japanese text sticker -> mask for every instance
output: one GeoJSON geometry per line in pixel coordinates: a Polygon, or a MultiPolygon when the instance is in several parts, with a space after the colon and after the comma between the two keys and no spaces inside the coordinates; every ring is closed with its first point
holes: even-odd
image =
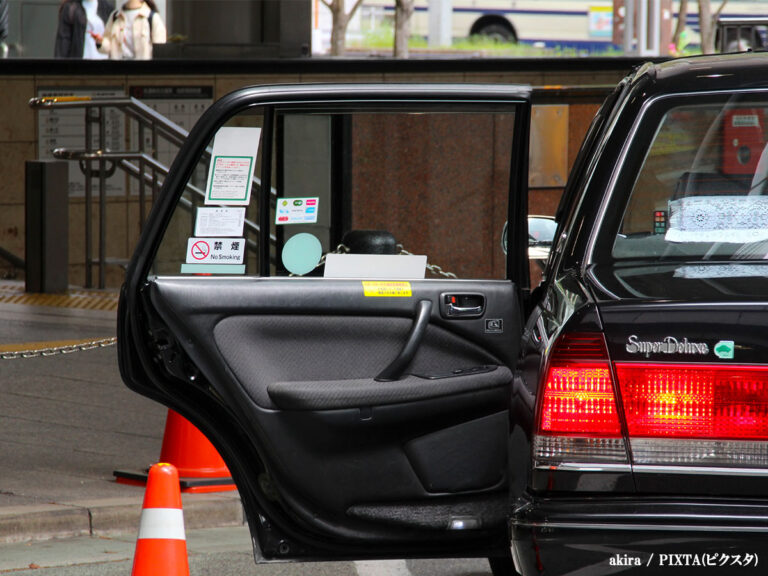
{"type": "Polygon", "coordinates": [[[245,127],[222,127],[215,136],[205,199],[205,204],[242,205],[248,205],[250,198],[252,181],[256,165],[261,128],[245,127]]]}
{"type": "Polygon", "coordinates": [[[198,207],[194,236],[208,237],[231,236],[242,236],[243,233],[246,207],[198,207]]]}

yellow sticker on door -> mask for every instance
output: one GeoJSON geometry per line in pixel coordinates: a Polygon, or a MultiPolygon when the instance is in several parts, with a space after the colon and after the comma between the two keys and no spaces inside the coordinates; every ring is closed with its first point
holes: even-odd
{"type": "Polygon", "coordinates": [[[411,285],[410,282],[396,281],[362,281],[365,297],[412,297],[411,285]]]}

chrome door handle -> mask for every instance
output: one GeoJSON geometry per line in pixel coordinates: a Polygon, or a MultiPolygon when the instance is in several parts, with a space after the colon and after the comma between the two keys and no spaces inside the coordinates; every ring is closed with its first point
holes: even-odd
{"type": "Polygon", "coordinates": [[[484,294],[480,293],[443,293],[440,298],[441,317],[448,319],[469,319],[482,317],[485,311],[486,305],[486,299],[484,294]]]}
{"type": "Polygon", "coordinates": [[[481,315],[483,311],[483,307],[482,305],[466,307],[458,306],[450,303],[447,305],[448,315],[451,316],[460,316],[481,315]]]}

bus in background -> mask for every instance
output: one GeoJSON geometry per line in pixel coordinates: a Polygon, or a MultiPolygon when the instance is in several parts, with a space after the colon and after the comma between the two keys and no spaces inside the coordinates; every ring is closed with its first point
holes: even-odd
{"type": "MultiPolygon", "coordinates": [[[[571,49],[583,53],[598,53],[613,49],[621,49],[621,43],[614,34],[614,9],[619,20],[623,17],[624,0],[452,0],[452,35],[454,40],[477,36],[487,36],[503,42],[530,44],[537,47],[571,49]]],[[[360,9],[362,26],[366,27],[391,23],[394,13],[394,2],[390,0],[364,0],[360,9]]],[[[723,17],[738,19],[768,16],[768,0],[729,0],[722,13],[723,17]]],[[[429,33],[428,0],[416,0],[411,23],[411,35],[427,37],[429,33]]],[[[690,0],[686,21],[688,42],[696,46],[699,40],[698,7],[696,0],[690,0]]],[[[662,10],[662,21],[669,22],[669,37],[677,20],[679,1],[659,0],[662,10]]],[[[713,13],[723,0],[711,0],[713,13]]],[[[648,0],[635,0],[637,6],[648,4],[648,0]]]]}
{"type": "MultiPolygon", "coordinates": [[[[559,47],[590,51],[601,51],[612,47],[613,23],[613,0],[452,0],[452,35],[454,39],[462,39],[474,36],[486,36],[502,42],[533,44],[538,47],[559,47]]],[[[361,7],[361,18],[364,23],[391,21],[395,12],[392,0],[365,0],[361,7]]],[[[416,0],[414,13],[411,19],[411,35],[427,37],[429,32],[428,0],[416,0]]]]}

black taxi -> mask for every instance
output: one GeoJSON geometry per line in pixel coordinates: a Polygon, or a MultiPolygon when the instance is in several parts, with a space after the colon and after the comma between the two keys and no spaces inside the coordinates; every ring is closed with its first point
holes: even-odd
{"type": "Polygon", "coordinates": [[[531,90],[523,85],[306,85],[245,88],[220,99],[197,123],[173,165],[131,262],[121,296],[118,343],[121,374],[129,387],[180,412],[209,437],[226,462],[238,486],[251,530],[256,560],[488,556],[494,574],[592,574],[705,568],[724,574],[758,567],[768,526],[768,55],[751,53],[675,60],[639,67],[611,92],[588,130],[555,216],[556,228],[543,270],[529,260],[528,160],[531,90]]]}

